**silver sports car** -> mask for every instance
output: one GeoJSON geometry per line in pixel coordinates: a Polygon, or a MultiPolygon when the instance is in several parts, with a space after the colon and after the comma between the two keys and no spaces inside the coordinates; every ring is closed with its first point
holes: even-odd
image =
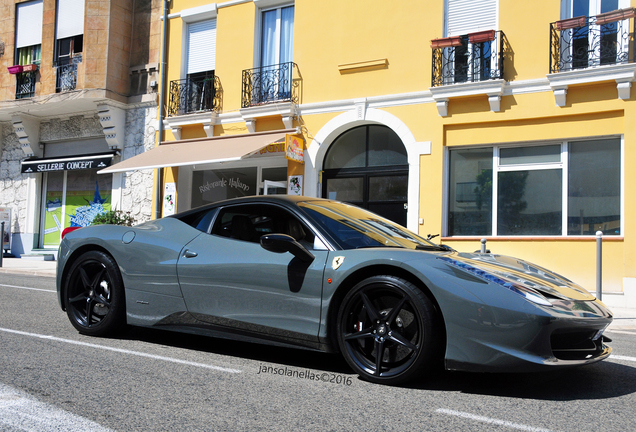
{"type": "Polygon", "coordinates": [[[60,304],[79,333],[97,336],[111,334],[128,324],[278,345],[341,353],[353,370],[365,380],[393,385],[424,375],[439,363],[452,370],[487,371],[532,371],[587,364],[607,358],[611,352],[602,333],[613,319],[607,307],[585,290],[562,276],[519,259],[487,253],[461,253],[431,242],[373,213],[345,203],[316,198],[283,196],[260,196],[224,201],[132,227],[105,225],[90,226],[67,234],[60,245],[56,287],[60,304]]]}

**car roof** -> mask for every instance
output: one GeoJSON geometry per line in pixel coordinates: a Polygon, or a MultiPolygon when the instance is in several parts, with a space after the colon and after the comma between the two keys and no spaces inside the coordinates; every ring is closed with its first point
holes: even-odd
{"type": "Polygon", "coordinates": [[[279,204],[290,206],[295,206],[298,202],[319,201],[331,201],[326,199],[313,197],[292,195],[258,195],[256,196],[250,196],[228,199],[205,205],[181,212],[167,217],[179,218],[203,211],[231,204],[266,203],[279,204]]]}

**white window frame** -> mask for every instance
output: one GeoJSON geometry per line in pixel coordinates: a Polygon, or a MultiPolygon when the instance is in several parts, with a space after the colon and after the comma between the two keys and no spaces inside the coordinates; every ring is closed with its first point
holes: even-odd
{"type": "Polygon", "coordinates": [[[275,65],[280,63],[280,48],[281,26],[281,13],[282,9],[290,6],[294,6],[294,14],[295,12],[295,2],[287,0],[253,0],[256,7],[254,47],[254,58],[253,63],[255,68],[266,66],[274,66],[272,65],[261,65],[262,53],[262,22],[264,13],[273,10],[278,10],[277,15],[277,26],[276,30],[277,38],[276,54],[275,56],[277,60],[274,64],[275,65]]]}
{"type": "Polygon", "coordinates": [[[568,235],[568,228],[569,160],[568,148],[571,142],[591,141],[620,138],[620,189],[619,193],[620,223],[620,233],[616,237],[624,237],[625,229],[625,151],[624,136],[611,135],[609,136],[599,136],[555,141],[509,144],[498,144],[482,146],[454,146],[445,148],[444,189],[444,201],[443,210],[444,214],[442,230],[445,237],[462,237],[479,238],[484,237],[484,235],[475,236],[461,235],[450,236],[448,224],[450,209],[449,201],[451,184],[449,180],[450,170],[450,151],[464,149],[492,148],[493,154],[492,197],[491,217],[492,226],[491,233],[485,237],[498,237],[497,227],[498,223],[498,173],[503,172],[508,172],[532,170],[562,169],[562,189],[561,193],[562,211],[562,226],[560,235],[507,235],[503,237],[524,238],[528,237],[565,238],[590,237],[590,235],[568,235]],[[548,145],[561,145],[560,162],[553,162],[522,164],[500,165],[500,150],[518,147],[526,148],[531,147],[550,146],[548,145]]]}
{"type": "MultiPolygon", "coordinates": [[[[628,49],[630,28],[629,24],[629,20],[624,20],[622,27],[622,33],[617,33],[617,44],[618,42],[617,52],[623,52],[628,49]]],[[[600,66],[600,46],[593,47],[594,38],[588,38],[590,52],[594,47],[594,54],[588,57],[588,67],[600,66]]],[[[561,5],[561,19],[573,18],[573,0],[562,0],[561,5]]],[[[602,0],[588,0],[588,8],[587,17],[593,17],[601,13],[602,0]]],[[[629,8],[630,4],[629,0],[618,0],[618,9],[629,8]]],[[[589,33],[596,34],[600,34],[600,26],[591,24],[589,26],[589,33]]],[[[569,35],[570,42],[570,49],[573,49],[572,36],[574,29],[563,30],[569,35]]],[[[567,69],[571,69],[572,66],[570,62],[567,69]]],[[[572,58],[572,53],[570,52],[570,58],[572,58]]]]}

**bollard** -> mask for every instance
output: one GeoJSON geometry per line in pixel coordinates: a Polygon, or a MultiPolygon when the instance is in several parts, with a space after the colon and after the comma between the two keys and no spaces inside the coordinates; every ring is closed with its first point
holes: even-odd
{"type": "Polygon", "coordinates": [[[486,253],[486,244],[487,240],[484,238],[482,238],[481,241],[481,247],[480,252],[482,253],[486,253]]]}
{"type": "Polygon", "coordinates": [[[604,234],[600,230],[596,232],[596,244],[597,248],[596,257],[596,264],[597,268],[596,277],[596,295],[597,299],[602,301],[602,234],[604,234]]]}
{"type": "Polygon", "coordinates": [[[1,268],[3,264],[4,246],[4,227],[5,223],[3,220],[0,224],[0,266],[1,268]]]}

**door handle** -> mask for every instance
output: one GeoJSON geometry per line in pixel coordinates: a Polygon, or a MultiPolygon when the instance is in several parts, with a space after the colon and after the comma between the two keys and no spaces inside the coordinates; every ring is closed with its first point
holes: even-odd
{"type": "Polygon", "coordinates": [[[198,253],[194,252],[195,251],[186,250],[184,253],[184,257],[187,258],[193,258],[198,256],[198,253]]]}

